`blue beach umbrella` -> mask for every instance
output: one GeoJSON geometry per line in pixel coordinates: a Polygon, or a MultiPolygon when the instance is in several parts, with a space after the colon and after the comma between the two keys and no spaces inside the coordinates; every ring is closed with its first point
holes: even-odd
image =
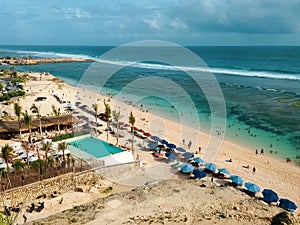
{"type": "Polygon", "coordinates": [[[171,152],[166,152],[165,155],[167,157],[168,157],[173,153],[171,152]]]}
{"type": "Polygon", "coordinates": [[[263,196],[263,200],[268,203],[277,202],[279,199],[278,195],[277,194],[277,193],[270,189],[264,189],[262,192],[263,196]]]}
{"type": "Polygon", "coordinates": [[[203,163],[204,161],[199,157],[195,158],[192,160],[197,163],[203,163]]]}
{"type": "Polygon", "coordinates": [[[160,141],[160,138],[157,136],[151,136],[151,139],[155,141],[160,141]]]}
{"type": "Polygon", "coordinates": [[[206,172],[202,170],[198,169],[194,169],[193,171],[193,175],[197,178],[201,178],[199,179],[206,177],[206,172]]]}
{"type": "Polygon", "coordinates": [[[211,171],[215,171],[217,169],[215,164],[213,163],[206,163],[205,166],[206,169],[211,171]]]}
{"type": "Polygon", "coordinates": [[[234,175],[231,175],[230,177],[231,181],[237,185],[238,186],[242,186],[244,181],[243,181],[242,177],[234,175]]]}
{"type": "Polygon", "coordinates": [[[163,139],[164,140],[160,140],[160,143],[166,145],[168,144],[168,141],[167,141],[163,139]]]}
{"type": "Polygon", "coordinates": [[[194,156],[194,154],[190,152],[186,152],[182,155],[186,158],[193,158],[194,156]]]}
{"type": "Polygon", "coordinates": [[[181,168],[181,172],[184,173],[191,173],[194,169],[194,167],[190,164],[184,164],[181,168]]]}
{"type": "Polygon", "coordinates": [[[148,143],[148,147],[151,149],[153,149],[153,150],[157,148],[158,145],[154,143],[150,143],[152,142],[148,143]]]}
{"type": "Polygon", "coordinates": [[[165,145],[169,148],[176,148],[176,145],[171,143],[169,143],[165,145]]]}
{"type": "Polygon", "coordinates": [[[176,154],[172,153],[171,154],[170,153],[168,157],[167,155],[168,160],[172,160],[172,161],[176,159],[177,158],[176,154]]]}
{"type": "Polygon", "coordinates": [[[279,202],[279,206],[283,208],[288,210],[289,211],[295,211],[297,208],[296,204],[288,199],[280,199],[279,202]]]}
{"type": "Polygon", "coordinates": [[[218,169],[218,173],[219,171],[220,173],[230,175],[230,172],[225,168],[222,168],[218,169]]]}
{"type": "Polygon", "coordinates": [[[260,187],[257,185],[251,182],[246,182],[245,185],[246,189],[250,192],[255,193],[260,192],[260,187]]]}
{"type": "Polygon", "coordinates": [[[183,148],[181,147],[177,147],[179,148],[176,148],[176,150],[183,153],[187,151],[183,148]]]}
{"type": "Polygon", "coordinates": [[[74,108],[73,104],[69,103],[67,105],[68,108],[73,109],[74,109],[74,108]]]}

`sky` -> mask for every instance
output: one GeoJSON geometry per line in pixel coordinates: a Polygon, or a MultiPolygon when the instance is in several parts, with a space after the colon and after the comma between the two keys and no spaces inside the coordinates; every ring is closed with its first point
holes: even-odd
{"type": "Polygon", "coordinates": [[[37,44],[50,45],[117,45],[135,41],[148,40],[160,40],[173,42],[184,45],[300,45],[300,0],[171,0],[108,0],[53,0],[49,1],[33,0],[0,0],[0,45],[20,44],[33,45],[37,44]]]}

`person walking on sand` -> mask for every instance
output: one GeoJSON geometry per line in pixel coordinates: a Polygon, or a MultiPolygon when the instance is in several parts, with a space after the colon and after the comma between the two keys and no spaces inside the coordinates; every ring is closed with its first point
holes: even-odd
{"type": "Polygon", "coordinates": [[[192,141],[190,140],[188,144],[188,148],[189,150],[192,144],[192,141]]]}
{"type": "Polygon", "coordinates": [[[256,171],[256,168],[254,166],[253,168],[253,173],[257,172],[256,171]]]}

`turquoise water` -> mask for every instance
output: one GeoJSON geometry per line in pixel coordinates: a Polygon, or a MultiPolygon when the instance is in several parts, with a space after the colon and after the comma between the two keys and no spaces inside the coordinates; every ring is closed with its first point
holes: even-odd
{"type": "Polygon", "coordinates": [[[93,156],[97,158],[99,158],[122,152],[123,152],[123,150],[107,143],[101,140],[91,137],[86,137],[73,141],[69,142],[70,145],[80,150],[84,151],[93,156]]]}
{"type": "MultiPolygon", "coordinates": [[[[246,146],[253,150],[263,148],[267,154],[272,150],[272,155],[283,158],[289,157],[294,161],[300,162],[300,72],[300,47],[289,46],[273,47],[264,46],[250,47],[206,47],[189,47],[203,60],[214,74],[220,85],[224,96],[227,113],[227,123],[225,138],[246,146]]],[[[104,83],[99,82],[117,64],[127,60],[121,55],[115,58],[105,58],[112,63],[102,64],[97,71],[97,81],[94,76],[82,83],[82,78],[91,63],[76,63],[46,64],[27,66],[16,66],[17,69],[25,71],[47,71],[72,85],[84,84],[88,87],[104,88],[102,94],[123,92],[126,86],[126,95],[134,95],[142,98],[136,104],[142,104],[153,113],[177,121],[183,118],[187,118],[186,122],[193,126],[193,120],[188,120],[191,113],[191,104],[187,104],[183,95],[174,93],[171,88],[163,88],[159,91],[153,91],[153,84],[140,88],[138,84],[129,89],[131,83],[150,77],[164,78],[177,84],[192,100],[200,121],[200,129],[209,132],[212,125],[210,119],[211,111],[205,95],[186,74],[174,68],[159,63],[154,66],[151,62],[145,61],[135,67],[125,67],[119,70],[104,83]],[[177,103],[181,108],[172,107],[177,103]]],[[[0,56],[9,55],[25,56],[29,54],[36,57],[79,57],[104,59],[101,55],[112,48],[100,46],[0,46],[0,56]]],[[[171,49],[158,47],[159,49],[148,48],[142,49],[130,49],[132,56],[141,56],[149,50],[162,58],[169,59],[176,55],[171,49]]],[[[187,59],[181,58],[180,65],[194,69],[187,59]]]]}

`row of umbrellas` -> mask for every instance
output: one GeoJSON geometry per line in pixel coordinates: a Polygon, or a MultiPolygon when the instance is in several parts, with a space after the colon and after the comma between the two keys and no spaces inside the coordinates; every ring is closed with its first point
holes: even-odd
{"type": "MultiPolygon", "coordinates": [[[[293,211],[297,209],[297,208],[296,204],[288,199],[284,199],[284,198],[279,199],[277,193],[270,189],[266,189],[262,190],[263,200],[267,202],[267,203],[278,202],[279,200],[279,206],[286,209],[290,211],[293,211]]],[[[189,164],[184,164],[180,170],[184,173],[190,173],[192,172],[196,178],[202,178],[206,176],[206,175],[205,171],[198,169],[194,169],[193,165],[189,164]]],[[[212,163],[206,163],[204,168],[210,171],[214,171],[218,170],[219,173],[230,175],[230,172],[225,168],[216,169],[216,165],[212,163]]],[[[255,194],[256,193],[260,192],[260,187],[254,183],[250,182],[245,182],[245,188],[250,192],[255,194]]],[[[237,186],[241,186],[244,184],[244,180],[239,176],[235,175],[231,175],[230,177],[231,181],[237,185],[237,186]]]]}
{"type": "MultiPolygon", "coordinates": [[[[277,202],[279,201],[279,206],[288,210],[293,211],[297,209],[297,207],[294,202],[293,202],[288,199],[282,199],[284,198],[279,199],[277,193],[270,189],[264,189],[262,192],[263,196],[263,200],[268,203],[277,202]]],[[[232,182],[238,186],[244,186],[249,192],[254,194],[260,192],[260,187],[252,182],[244,182],[243,178],[239,176],[235,175],[231,175],[230,178],[232,182]]],[[[194,154],[185,150],[186,149],[179,147],[178,149],[175,144],[169,143],[167,140],[161,139],[157,136],[151,136],[151,139],[164,145],[168,147],[178,151],[182,153],[185,158],[193,158],[194,154]]],[[[193,165],[188,163],[189,164],[184,164],[181,168],[182,173],[191,173],[197,178],[202,178],[207,176],[205,170],[195,169],[193,165]]],[[[230,172],[226,168],[222,168],[218,169],[214,163],[206,163],[205,168],[206,170],[220,173],[226,175],[230,175],[230,172]]],[[[175,160],[177,157],[177,155],[171,152],[166,152],[165,155],[169,160],[175,160]]],[[[148,145],[151,149],[155,149],[159,145],[154,143],[149,143],[148,145]]],[[[203,160],[198,157],[193,159],[193,161],[199,163],[203,163],[203,160]]]]}

